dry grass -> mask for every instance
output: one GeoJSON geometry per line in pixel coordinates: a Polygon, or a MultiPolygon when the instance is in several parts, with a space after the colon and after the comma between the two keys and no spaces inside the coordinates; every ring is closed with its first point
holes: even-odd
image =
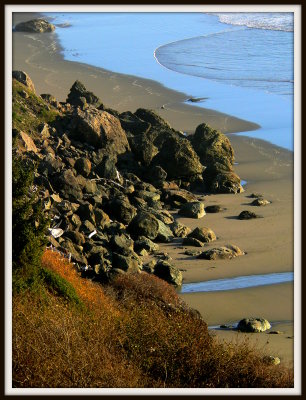
{"type": "Polygon", "coordinates": [[[86,307],[82,309],[69,305],[63,299],[48,292],[41,296],[30,292],[13,297],[13,387],[214,387],[293,387],[293,372],[281,366],[268,366],[262,362],[262,356],[244,343],[226,346],[218,343],[208,332],[206,323],[181,302],[174,289],[158,278],[145,274],[119,276],[112,286],[104,287],[79,277],[71,264],[61,261],[56,253],[46,252],[43,259],[43,266],[59,274],[72,284],[86,307]]]}

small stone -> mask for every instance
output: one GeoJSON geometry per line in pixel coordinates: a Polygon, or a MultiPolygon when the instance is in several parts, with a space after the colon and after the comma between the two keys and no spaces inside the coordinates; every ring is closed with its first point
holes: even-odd
{"type": "Polygon", "coordinates": [[[280,363],[281,362],[279,357],[269,356],[265,356],[263,359],[263,360],[266,364],[275,365],[279,365],[280,363]]]}
{"type": "Polygon", "coordinates": [[[265,199],[259,198],[255,199],[251,204],[251,205],[256,206],[264,206],[270,204],[271,202],[265,199]]]}
{"type": "Polygon", "coordinates": [[[245,210],[243,211],[239,214],[238,219],[242,220],[246,220],[258,218],[258,215],[253,212],[245,210]]]}

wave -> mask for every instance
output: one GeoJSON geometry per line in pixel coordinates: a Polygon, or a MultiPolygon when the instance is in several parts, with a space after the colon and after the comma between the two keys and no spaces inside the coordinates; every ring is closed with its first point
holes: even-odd
{"type": "Polygon", "coordinates": [[[219,17],[219,21],[226,24],[240,26],[245,26],[249,28],[263,29],[270,30],[276,30],[280,31],[291,32],[294,30],[294,26],[293,13],[285,13],[287,12],[277,13],[264,12],[258,13],[250,13],[247,12],[243,13],[210,13],[219,17]]]}

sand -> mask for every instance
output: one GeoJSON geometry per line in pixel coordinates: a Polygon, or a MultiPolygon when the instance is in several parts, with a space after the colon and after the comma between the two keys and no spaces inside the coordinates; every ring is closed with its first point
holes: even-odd
{"type": "MultiPolygon", "coordinates": [[[[201,219],[178,218],[179,221],[192,228],[199,226],[208,226],[217,234],[217,241],[208,244],[207,248],[219,246],[230,243],[240,247],[247,255],[230,260],[213,261],[199,260],[184,255],[180,240],[176,240],[172,243],[161,245],[161,250],[167,252],[173,259],[173,263],[182,270],[185,283],[237,276],[292,271],[294,267],[293,256],[293,153],[262,141],[233,134],[235,132],[249,131],[258,128],[256,124],[215,111],[182,104],[189,96],[166,88],[157,82],[119,74],[82,64],[63,60],[55,34],[27,34],[14,32],[13,37],[13,69],[24,70],[29,74],[34,83],[37,93],[51,93],[60,101],[65,101],[70,88],[76,79],[82,81],[86,87],[100,97],[104,104],[121,112],[127,110],[134,111],[140,107],[154,109],[176,129],[192,133],[198,124],[205,122],[215,128],[228,133],[235,152],[236,162],[235,170],[242,179],[247,181],[244,194],[201,195],[205,205],[219,204],[226,209],[219,214],[207,214],[201,219]],[[262,194],[272,203],[264,207],[255,207],[250,205],[252,200],[249,196],[254,192],[262,194]],[[242,210],[251,210],[264,217],[253,220],[241,221],[236,218],[242,210]]],[[[182,298],[191,306],[199,310],[209,325],[237,322],[241,318],[253,316],[267,318],[273,325],[273,329],[284,332],[277,335],[263,334],[247,334],[248,340],[275,356],[279,356],[283,362],[293,362],[293,283],[287,283],[253,288],[214,293],[182,294],[182,298]]],[[[233,331],[213,330],[220,340],[234,341],[243,339],[246,335],[233,331]]],[[[29,20],[32,14],[14,14],[14,21],[29,20]]]]}

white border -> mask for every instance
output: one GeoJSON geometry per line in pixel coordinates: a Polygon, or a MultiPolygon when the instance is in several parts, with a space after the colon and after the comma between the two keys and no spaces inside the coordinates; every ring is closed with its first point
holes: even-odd
{"type": "Polygon", "coordinates": [[[12,395],[137,395],[252,395],[301,395],[301,389],[301,254],[301,104],[301,5],[205,5],[201,6],[195,5],[188,6],[184,5],[82,5],[75,6],[69,5],[5,5],[5,96],[6,101],[5,108],[5,153],[6,171],[5,182],[5,299],[6,303],[5,322],[6,326],[5,337],[5,395],[12,395]],[[15,389],[11,387],[12,375],[12,353],[11,349],[12,331],[11,319],[12,315],[11,268],[12,231],[11,222],[12,209],[11,202],[12,193],[11,186],[11,135],[7,133],[11,131],[12,97],[11,89],[12,85],[12,12],[294,12],[294,52],[295,56],[294,71],[294,267],[294,379],[295,385],[293,389],[135,389],[56,389],[15,389]]]}

